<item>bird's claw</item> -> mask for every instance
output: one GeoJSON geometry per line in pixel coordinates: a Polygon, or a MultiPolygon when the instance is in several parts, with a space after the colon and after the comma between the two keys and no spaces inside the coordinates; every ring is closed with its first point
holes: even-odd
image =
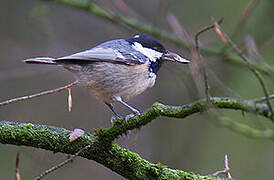
{"type": "Polygon", "coordinates": [[[123,117],[119,115],[114,115],[112,116],[110,122],[111,120],[111,124],[113,124],[115,119],[121,119],[123,117]]]}
{"type": "Polygon", "coordinates": [[[128,121],[131,117],[137,116],[141,114],[139,111],[136,111],[132,114],[130,114],[126,115],[125,120],[127,123],[128,121]]]}

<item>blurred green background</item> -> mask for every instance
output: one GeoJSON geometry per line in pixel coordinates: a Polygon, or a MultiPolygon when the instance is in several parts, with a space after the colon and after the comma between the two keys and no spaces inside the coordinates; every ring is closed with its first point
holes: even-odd
{"type": "MultiPolygon", "coordinates": [[[[24,64],[22,60],[29,57],[38,56],[62,56],[88,48],[107,40],[121,38],[128,38],[136,33],[77,9],[46,1],[32,0],[2,0],[0,8],[0,101],[12,98],[62,86],[74,81],[73,75],[60,67],[24,64]]],[[[149,161],[155,163],[160,162],[172,168],[203,174],[207,174],[223,168],[224,155],[228,153],[232,176],[237,179],[246,180],[257,179],[272,180],[274,176],[274,140],[252,139],[216,125],[215,120],[203,114],[196,114],[184,119],[160,118],[147,125],[140,130],[131,132],[129,138],[123,137],[117,140],[118,144],[138,154],[149,161]]],[[[67,111],[67,93],[63,92],[5,106],[0,107],[0,119],[13,121],[52,125],[69,129],[80,128],[90,132],[94,128],[111,126],[110,120],[111,114],[104,104],[87,93],[86,89],[79,87],[72,87],[73,103],[72,113],[67,111]]],[[[219,18],[224,17],[223,29],[229,34],[233,32],[245,8],[250,1],[223,0],[192,1],[174,0],[139,0],[137,1],[123,1],[133,10],[129,13],[142,22],[155,25],[165,30],[172,31],[167,22],[166,14],[172,12],[178,19],[183,26],[192,36],[202,28],[210,23],[212,17],[219,18]]],[[[142,111],[149,107],[156,101],[166,104],[175,105],[182,105],[198,99],[198,95],[193,91],[194,85],[189,66],[183,65],[165,64],[159,72],[158,80],[153,88],[133,99],[129,103],[142,111]]],[[[217,96],[233,96],[214,79],[219,78],[226,86],[242,97],[248,99],[263,96],[262,90],[255,76],[244,67],[225,62],[220,58],[204,56],[210,70],[211,93],[217,96]]],[[[20,171],[22,179],[31,179],[43,171],[67,158],[64,154],[50,152],[34,148],[0,144],[0,169],[1,179],[14,179],[15,159],[16,152],[20,151],[20,171]]],[[[272,0],[261,0],[238,36],[235,42],[241,42],[246,35],[251,35],[257,43],[258,47],[262,47],[274,35],[274,5],[272,0]]],[[[96,162],[78,158],[74,162],[61,169],[45,178],[54,180],[91,179],[124,179],[96,162]]],[[[261,129],[274,128],[270,121],[251,113],[243,116],[241,112],[228,110],[220,110],[220,115],[261,129]]],[[[202,35],[201,42],[205,47],[218,48],[223,44],[213,31],[202,35]]],[[[260,50],[262,56],[268,64],[274,67],[273,56],[274,58],[273,43],[260,50]]],[[[114,0],[110,1],[98,1],[97,3],[104,8],[119,12],[114,0]]],[[[181,49],[170,43],[166,42],[168,48],[182,54],[187,58],[191,58],[189,51],[185,49],[181,49]]],[[[271,78],[263,77],[270,92],[274,92],[274,86],[271,78]]],[[[117,105],[118,110],[124,113],[129,113],[122,107],[117,105]]]]}

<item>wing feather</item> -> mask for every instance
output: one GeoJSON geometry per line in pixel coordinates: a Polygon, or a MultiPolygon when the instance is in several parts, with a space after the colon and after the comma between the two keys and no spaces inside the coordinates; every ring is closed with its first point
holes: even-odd
{"type": "Polygon", "coordinates": [[[147,57],[142,54],[131,47],[126,41],[120,40],[113,40],[101,44],[91,49],[80,52],[70,55],[62,57],[56,59],[55,62],[64,62],[68,59],[71,64],[75,59],[75,63],[79,62],[80,61],[90,61],[99,62],[97,61],[111,62],[124,63],[129,65],[144,64],[147,59],[147,57]]]}

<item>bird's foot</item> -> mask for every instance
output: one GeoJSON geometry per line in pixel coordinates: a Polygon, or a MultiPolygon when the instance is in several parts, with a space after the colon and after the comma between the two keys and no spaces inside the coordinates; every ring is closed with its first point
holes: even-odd
{"type": "Polygon", "coordinates": [[[119,115],[114,115],[112,116],[110,122],[111,120],[111,124],[114,124],[114,120],[117,119],[121,119],[123,117],[119,115]]]}
{"type": "Polygon", "coordinates": [[[136,112],[135,110],[133,114],[130,114],[126,115],[125,120],[127,123],[129,119],[129,118],[140,115],[141,114],[137,109],[136,112]]]}

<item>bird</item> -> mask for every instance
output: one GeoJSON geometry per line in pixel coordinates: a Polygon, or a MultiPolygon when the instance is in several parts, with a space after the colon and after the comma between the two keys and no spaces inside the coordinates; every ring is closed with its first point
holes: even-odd
{"type": "Polygon", "coordinates": [[[146,89],[154,86],[158,72],[162,64],[166,62],[176,62],[186,64],[190,62],[190,61],[173,52],[167,50],[162,42],[152,36],[145,34],[137,35],[130,38],[109,40],[89,49],[65,56],[55,58],[53,57],[36,57],[25,59],[24,62],[31,64],[40,64],[57,65],[61,66],[74,74],[81,85],[86,88],[96,97],[104,102],[114,115],[110,118],[112,123],[115,118],[123,118],[114,108],[113,104],[118,102],[133,112],[125,116],[125,120],[128,121],[130,117],[140,115],[140,112],[134,107],[128,104],[127,101],[145,91],[146,89]]]}

